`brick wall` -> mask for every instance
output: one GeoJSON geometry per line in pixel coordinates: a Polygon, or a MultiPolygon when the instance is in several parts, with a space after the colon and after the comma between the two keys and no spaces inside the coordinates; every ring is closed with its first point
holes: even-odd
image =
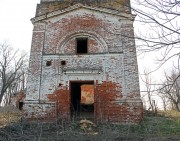
{"type": "Polygon", "coordinates": [[[142,103],[140,99],[137,60],[134,39],[129,37],[134,37],[133,28],[133,15],[129,14],[121,15],[112,12],[116,11],[104,11],[100,8],[95,10],[90,7],[86,7],[77,5],[65,11],[59,11],[61,14],[50,16],[54,14],[47,15],[48,18],[45,17],[41,19],[38,17],[33,20],[34,27],[30,60],[30,65],[27,89],[26,103],[25,108],[27,112],[27,117],[32,118],[39,118],[50,119],[54,118],[69,119],[71,118],[71,112],[70,108],[71,102],[71,81],[76,81],[93,82],[94,92],[94,119],[100,121],[123,122],[139,122],[142,117],[142,103]],[[76,38],[80,37],[88,38],[88,52],[85,54],[76,54],[76,38]],[[46,65],[48,61],[51,65],[46,65]]]}
{"type": "Polygon", "coordinates": [[[41,0],[41,3],[37,5],[36,16],[42,15],[54,11],[61,9],[63,9],[67,7],[75,4],[80,3],[92,6],[100,7],[104,7],[110,9],[115,9],[121,12],[125,12],[129,13],[131,12],[130,5],[130,0],[97,0],[77,0],[79,1],[73,0],[45,0],[41,0]]]}

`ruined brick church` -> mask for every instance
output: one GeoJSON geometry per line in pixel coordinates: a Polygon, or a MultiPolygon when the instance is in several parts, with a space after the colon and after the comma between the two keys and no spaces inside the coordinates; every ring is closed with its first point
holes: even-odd
{"type": "Polygon", "coordinates": [[[143,115],[142,104],[140,97],[138,74],[138,69],[134,36],[133,22],[135,17],[131,12],[130,4],[130,0],[104,0],[100,1],[94,0],[41,0],[40,4],[37,4],[36,15],[31,20],[34,26],[32,40],[26,96],[24,108],[27,118],[58,119],[70,120],[73,118],[91,118],[96,121],[123,122],[131,122],[136,123],[140,121],[143,115]]]}

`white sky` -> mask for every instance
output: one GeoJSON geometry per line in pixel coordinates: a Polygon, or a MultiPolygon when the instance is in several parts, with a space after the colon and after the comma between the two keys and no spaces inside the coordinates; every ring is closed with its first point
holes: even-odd
{"type": "Polygon", "coordinates": [[[39,3],[40,0],[0,0],[0,43],[2,43],[5,41],[7,41],[12,47],[21,49],[26,51],[29,52],[31,45],[32,33],[32,29],[33,27],[31,21],[29,20],[35,16],[36,4],[39,3]]]}

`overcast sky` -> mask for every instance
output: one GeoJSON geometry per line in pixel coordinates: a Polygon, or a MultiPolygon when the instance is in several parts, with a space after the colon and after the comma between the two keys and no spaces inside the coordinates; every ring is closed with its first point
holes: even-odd
{"type": "Polygon", "coordinates": [[[32,29],[33,27],[31,21],[29,20],[35,16],[36,4],[39,3],[40,0],[0,0],[0,43],[2,43],[5,41],[7,41],[11,46],[15,48],[19,48],[29,52],[31,45],[32,33],[32,29]]]}

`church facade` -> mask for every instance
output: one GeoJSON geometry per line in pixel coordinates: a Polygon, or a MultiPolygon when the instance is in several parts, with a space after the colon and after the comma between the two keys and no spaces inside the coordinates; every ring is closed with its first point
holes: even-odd
{"type": "Polygon", "coordinates": [[[33,118],[52,119],[56,118],[66,120],[70,120],[73,118],[92,118],[97,121],[124,122],[133,122],[137,123],[142,119],[143,113],[142,103],[140,96],[138,74],[138,69],[134,36],[133,22],[135,17],[131,12],[130,5],[130,1],[126,0],[97,1],[93,0],[72,1],[68,0],[41,0],[40,4],[37,5],[36,14],[31,20],[34,26],[32,40],[26,96],[24,108],[27,117],[33,119],[33,118]]]}

